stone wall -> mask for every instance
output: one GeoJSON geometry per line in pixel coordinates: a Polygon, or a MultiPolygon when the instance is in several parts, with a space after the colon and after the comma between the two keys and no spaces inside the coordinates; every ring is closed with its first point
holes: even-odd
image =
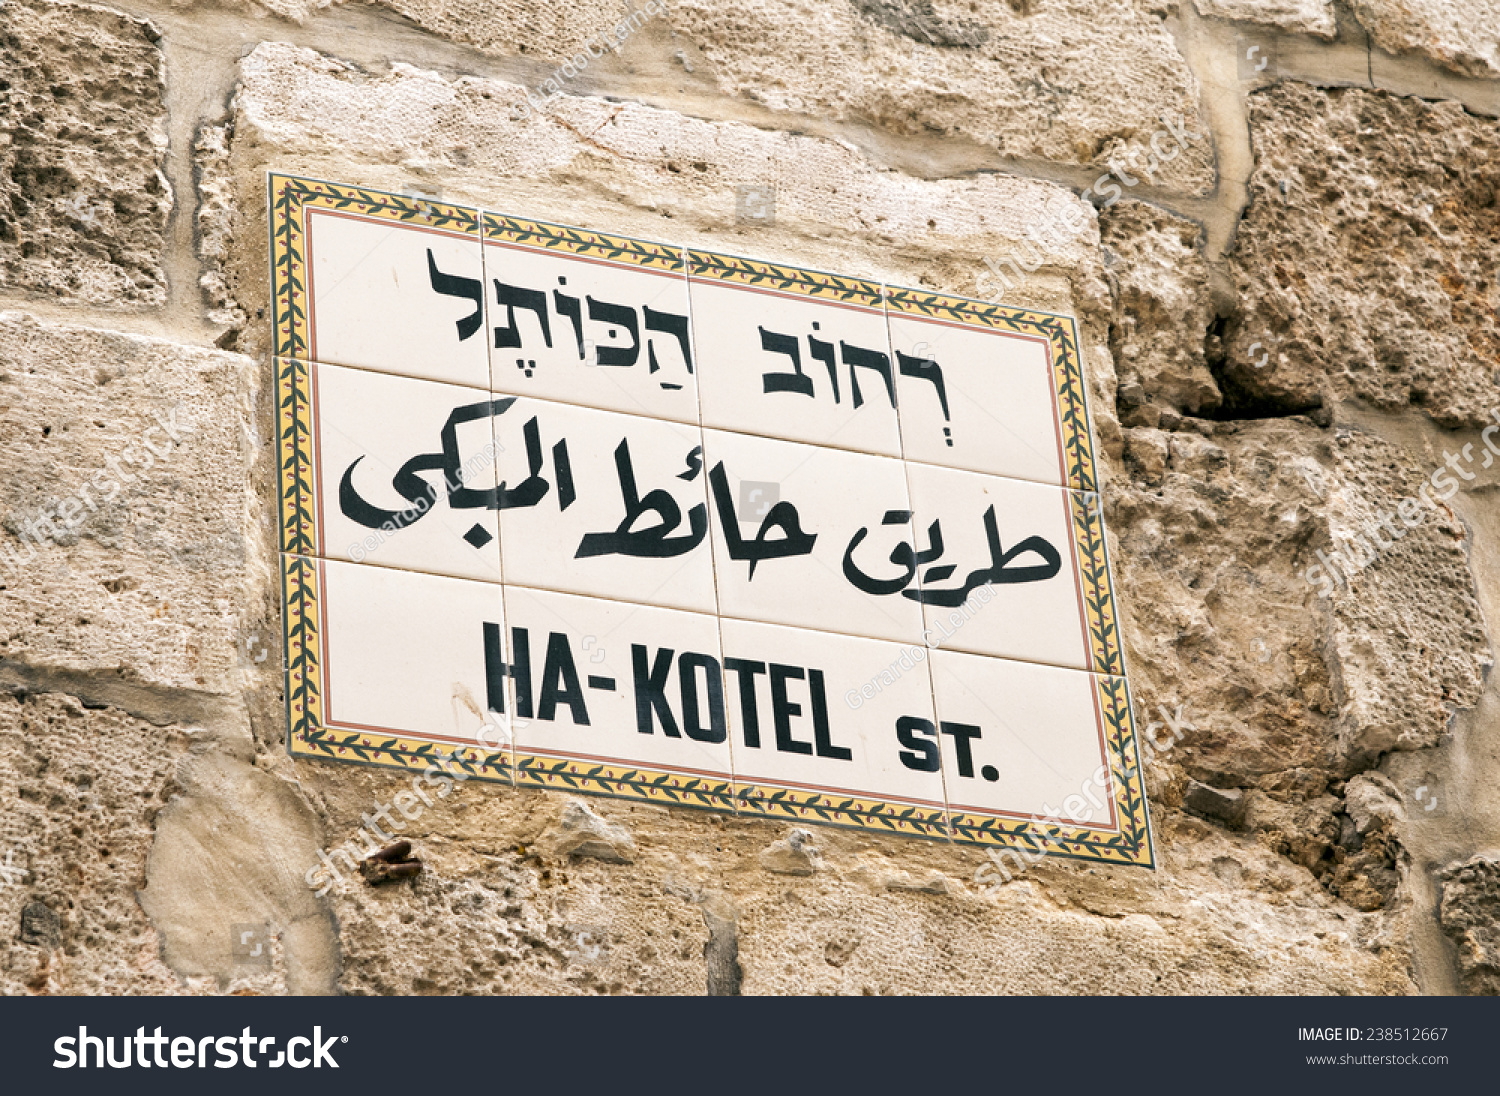
{"type": "Polygon", "coordinates": [[[1480,430],[1500,417],[1500,56],[1497,0],[675,0],[570,78],[540,112],[517,109],[592,38],[627,15],[626,0],[330,3],[0,0],[0,859],[0,988],[9,993],[1497,993],[1500,975],[1500,716],[1487,621],[1500,618],[1500,482],[1480,430]],[[1146,772],[1159,855],[1156,871],[1046,861],[1007,882],[976,849],[545,792],[465,785],[402,828],[425,864],[417,877],[376,887],[351,872],[320,896],[304,877],[402,785],[386,772],[289,758],[282,696],[264,172],[269,169],[394,190],[1075,314],[1079,319],[1137,717],[1154,735],[1146,772]],[[774,222],[736,219],[736,186],[774,187],[774,222]],[[258,958],[235,946],[245,928],[265,936],[258,958]],[[1082,207],[1082,230],[1057,231],[1066,207],[1082,207]]]}

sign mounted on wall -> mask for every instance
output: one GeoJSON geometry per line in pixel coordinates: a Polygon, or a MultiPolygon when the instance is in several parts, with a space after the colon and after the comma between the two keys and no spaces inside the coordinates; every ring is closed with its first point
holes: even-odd
{"type": "Polygon", "coordinates": [[[269,175],[290,753],[419,771],[435,765],[485,780],[1002,847],[1035,848],[1090,860],[1151,865],[1151,840],[1105,547],[1076,333],[1072,319],[358,188],[269,175]]]}

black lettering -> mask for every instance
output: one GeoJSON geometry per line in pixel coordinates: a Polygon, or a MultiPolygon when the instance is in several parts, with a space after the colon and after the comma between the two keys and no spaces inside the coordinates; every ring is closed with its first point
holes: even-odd
{"type": "Polygon", "coordinates": [[[506,710],[504,681],[507,671],[501,644],[501,633],[499,624],[486,621],[483,625],[483,629],[486,675],[487,707],[489,711],[504,714],[506,710]]]}
{"type": "Polygon", "coordinates": [[[812,744],[793,739],[791,734],[790,719],[801,714],[801,705],[789,701],[786,692],[787,679],[804,679],[804,671],[800,668],[772,663],[769,667],[769,676],[771,688],[773,722],[777,749],[781,751],[809,755],[813,753],[812,744]]]}
{"type": "Polygon", "coordinates": [[[549,637],[547,652],[543,670],[537,718],[546,721],[554,721],[558,702],[568,705],[574,723],[583,726],[590,725],[579,677],[572,656],[567,636],[553,631],[549,637]]]}
{"type": "Polygon", "coordinates": [[[970,740],[981,737],[980,727],[947,721],[940,723],[941,732],[954,738],[959,774],[963,777],[974,777],[974,770],[970,744],[970,740]]]}
{"type": "Polygon", "coordinates": [[[683,729],[688,737],[699,742],[722,743],[727,739],[727,723],[725,712],[722,674],[718,660],[710,655],[688,652],[684,652],[679,656],[678,667],[683,707],[683,729]],[[709,727],[701,725],[697,672],[704,671],[709,709],[709,727]]]}
{"type": "Polygon", "coordinates": [[[823,672],[816,669],[809,669],[808,678],[814,728],[814,739],[817,756],[846,761],[852,760],[852,749],[836,746],[831,743],[829,723],[823,672]]]}
{"type": "Polygon", "coordinates": [[[510,666],[506,665],[501,647],[499,626],[490,622],[484,622],[487,707],[492,711],[503,714],[505,710],[504,693],[504,679],[508,674],[515,683],[517,717],[528,719],[533,717],[528,631],[522,628],[512,628],[512,650],[515,660],[510,666]]]}
{"type": "Polygon", "coordinates": [[[512,628],[512,649],[513,661],[509,670],[516,693],[516,717],[524,719],[534,718],[529,650],[529,635],[527,630],[522,628],[512,628]]]}
{"type": "Polygon", "coordinates": [[[767,668],[764,662],[725,657],[724,664],[726,670],[736,673],[738,684],[745,745],[750,748],[759,748],[760,742],[754,675],[765,673],[767,668]]]}
{"type": "Polygon", "coordinates": [[[904,748],[899,755],[902,764],[909,769],[921,772],[937,772],[940,768],[940,756],[937,740],[938,732],[931,721],[917,717],[903,716],[896,723],[897,739],[904,748]]]}
{"type": "Polygon", "coordinates": [[[654,734],[654,722],[659,719],[664,733],[670,737],[681,737],[676,720],[664,692],[671,669],[674,650],[667,648],[659,649],[653,663],[648,667],[648,647],[632,643],[633,674],[638,733],[654,734]]]}

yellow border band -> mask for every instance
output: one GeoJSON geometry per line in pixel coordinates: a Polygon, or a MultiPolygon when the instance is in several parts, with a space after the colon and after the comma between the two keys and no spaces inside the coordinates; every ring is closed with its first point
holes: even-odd
{"type": "Polygon", "coordinates": [[[646,767],[625,766],[560,758],[518,750],[516,762],[517,782],[519,786],[576,792],[692,808],[734,812],[729,777],[714,778],[656,771],[646,767]]]}
{"type": "Polygon", "coordinates": [[[696,279],[791,294],[831,303],[840,303],[875,309],[882,308],[883,296],[881,285],[866,280],[705,251],[689,250],[689,277],[696,279]]]}
{"type": "Polygon", "coordinates": [[[485,242],[512,244],[538,250],[560,252],[582,258],[591,258],[680,274],[684,268],[683,250],[658,243],[544,222],[534,221],[485,212],[482,217],[482,235],[485,242]]]}
{"type": "Polygon", "coordinates": [[[1123,675],[1124,671],[1102,513],[1102,496],[1095,492],[1069,492],[1070,507],[1081,595],[1083,602],[1091,670],[1106,675],[1123,675]]]}

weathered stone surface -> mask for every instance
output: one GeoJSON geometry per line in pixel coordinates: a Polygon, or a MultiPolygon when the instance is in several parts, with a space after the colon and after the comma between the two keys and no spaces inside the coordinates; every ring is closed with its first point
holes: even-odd
{"type": "MultiPolygon", "coordinates": [[[[198,253],[203,269],[198,282],[209,306],[208,317],[210,321],[237,329],[244,325],[248,316],[234,299],[224,277],[236,227],[237,207],[228,167],[229,145],[231,126],[227,123],[202,127],[194,146],[198,181],[198,205],[196,213],[198,253]]],[[[218,345],[226,349],[233,349],[233,344],[221,340],[218,345]]]]}
{"type": "MultiPolygon", "coordinates": [[[[671,5],[670,22],[705,54],[720,89],[783,111],[870,123],[903,135],[966,139],[1017,159],[1054,161],[1106,169],[1109,159],[1132,145],[1144,146],[1170,120],[1198,132],[1198,85],[1152,4],[1130,0],[1069,0],[1019,5],[996,0],[979,5],[935,4],[922,0],[836,0],[812,4],[795,0],[677,0],[671,5]]],[[[1212,145],[1205,135],[1156,173],[1155,184],[1202,193],[1213,186],[1212,145]]]]}
{"type": "Polygon", "coordinates": [[[155,822],[155,840],[145,867],[141,904],[162,937],[161,957],[184,981],[240,991],[328,994],[335,991],[337,972],[335,929],[325,908],[305,882],[306,867],[315,861],[319,846],[316,820],[295,785],[256,766],[252,739],[246,729],[237,726],[196,735],[192,750],[177,764],[176,782],[182,792],[168,803],[155,822]],[[234,944],[244,925],[263,933],[270,958],[256,963],[234,944]]]}
{"type": "Polygon", "coordinates": [[[797,828],[790,831],[785,838],[770,845],[759,854],[759,862],[764,869],[775,874],[796,875],[804,876],[813,874],[820,866],[820,853],[810,832],[804,829],[797,828]]]}
{"type": "Polygon", "coordinates": [[[245,357],[79,326],[42,324],[17,312],[0,314],[0,457],[7,472],[0,485],[0,659],[32,666],[114,674],[146,684],[221,693],[231,690],[236,659],[237,619],[250,572],[266,566],[259,538],[247,540],[257,502],[246,468],[255,458],[248,434],[255,368],[245,357]]]}
{"type": "Polygon", "coordinates": [[[1372,515],[1396,512],[1402,498],[1415,495],[1423,474],[1401,450],[1363,431],[1340,431],[1330,438],[1302,420],[1214,424],[1212,437],[1137,428],[1127,431],[1126,466],[1132,475],[1105,513],[1121,544],[1115,558],[1130,615],[1138,689],[1160,727],[1155,741],[1172,746],[1164,755],[1195,779],[1220,787],[1258,786],[1284,799],[1320,795],[1331,777],[1353,775],[1391,749],[1413,749],[1438,743],[1454,710],[1477,703],[1490,654],[1457,526],[1446,511],[1422,509],[1428,517],[1343,583],[1325,573],[1318,552],[1336,549],[1372,515]]]}
{"type": "Polygon", "coordinates": [[[1496,243],[1500,229],[1500,122],[1466,114],[1461,106],[1360,90],[1325,91],[1287,82],[1249,97],[1256,162],[1250,202],[1229,258],[1241,305],[1226,340],[1226,396],[1247,407],[1300,410],[1355,395],[1382,409],[1417,405],[1446,427],[1480,423],[1500,401],[1500,323],[1497,319],[1496,243]]]}
{"type": "Polygon", "coordinates": [[[1233,828],[1242,824],[1246,813],[1247,803],[1244,793],[1239,789],[1219,789],[1190,779],[1183,793],[1182,802],[1184,809],[1199,816],[1218,821],[1233,828]]]}
{"type": "MultiPolygon", "coordinates": [[[[1351,769],[1371,764],[1380,753],[1436,745],[1456,710],[1477,704],[1492,658],[1466,555],[1467,530],[1440,501],[1432,509],[1417,500],[1407,510],[1419,524],[1409,527],[1399,516],[1403,499],[1419,500],[1431,469],[1418,467],[1411,456],[1371,433],[1339,430],[1329,451],[1331,473],[1320,487],[1327,493],[1327,559],[1335,549],[1352,564],[1368,545],[1371,563],[1356,570],[1336,562],[1348,579],[1332,591],[1333,619],[1326,652],[1340,714],[1337,724],[1337,753],[1351,769]]],[[[1321,596],[1326,591],[1325,570],[1312,575],[1321,596]]],[[[1309,468],[1314,483],[1325,473],[1309,468]]]]}
{"type": "Polygon", "coordinates": [[[159,937],[139,904],[136,893],[146,886],[146,864],[159,812],[180,789],[174,779],[177,762],[189,745],[181,729],[153,726],[113,709],[91,710],[72,698],[54,694],[0,696],[0,853],[28,874],[0,888],[0,990],[8,994],[154,994],[183,992],[181,983],[159,957],[159,937]]]}
{"type": "Polygon", "coordinates": [[[1450,865],[1439,877],[1442,882],[1440,916],[1443,929],[1457,947],[1461,980],[1465,990],[1472,994],[1500,995],[1500,861],[1491,856],[1477,855],[1465,862],[1450,865]]]}
{"type": "Polygon", "coordinates": [[[151,25],[107,8],[34,0],[6,0],[0,32],[0,135],[0,286],[98,304],[158,305],[165,301],[166,279],[162,264],[163,236],[173,197],[163,171],[166,146],[163,60],[151,25]]]}
{"type": "MultiPolygon", "coordinates": [[[[424,872],[399,886],[369,887],[333,856],[343,878],[331,881],[327,899],[339,924],[340,991],[358,994],[703,994],[707,988],[705,894],[692,880],[713,875],[722,820],[712,816],[611,802],[611,814],[636,835],[637,860],[629,865],[591,858],[543,859],[527,842],[556,818],[559,804],[553,795],[458,783],[412,821],[392,813],[400,834],[421,847],[424,872]]],[[[350,840],[357,848],[360,819],[408,785],[405,781],[345,767],[299,763],[296,774],[323,802],[327,848],[350,840]]]]}
{"type": "MultiPolygon", "coordinates": [[[[769,889],[741,868],[729,874],[734,901],[741,909],[739,947],[747,994],[1064,993],[1407,993],[1412,987],[1399,948],[1393,947],[1385,914],[1357,914],[1324,894],[1304,871],[1255,843],[1173,813],[1159,836],[1172,853],[1157,882],[1103,868],[1077,870],[1047,862],[1004,887],[939,896],[871,890],[854,850],[867,840],[831,830],[825,841],[828,870],[769,889]]],[[[927,849],[921,857],[947,864],[947,856],[927,849]]],[[[972,864],[977,850],[964,850],[972,864]]]]}
{"type": "Polygon", "coordinates": [[[1500,4],[1493,0],[1352,0],[1351,6],[1356,17],[1369,31],[1374,44],[1389,53],[1419,52],[1456,72],[1479,77],[1500,77],[1500,4]]]}
{"type": "Polygon", "coordinates": [[[553,856],[591,858],[613,863],[630,863],[635,851],[633,839],[625,828],[606,821],[580,800],[568,800],[558,822],[539,839],[538,845],[553,856]]]}
{"type": "Polygon", "coordinates": [[[1100,234],[1114,305],[1110,344],[1119,378],[1122,420],[1129,425],[1158,426],[1162,407],[1194,415],[1214,411],[1223,399],[1206,361],[1205,344],[1213,317],[1207,265],[1202,254],[1202,230],[1198,225],[1141,202],[1126,199],[1100,213],[1100,234]]]}
{"type": "MultiPolygon", "coordinates": [[[[670,5],[604,0],[561,6],[536,0],[489,0],[460,8],[449,0],[383,0],[383,4],[427,29],[495,55],[534,57],[560,67],[590,48],[598,55],[578,78],[562,68],[570,94],[585,91],[597,65],[629,70],[642,52],[671,53],[676,72],[768,109],[876,127],[901,136],[945,138],[1022,160],[1045,160],[1106,170],[1113,154],[1126,164],[1168,123],[1204,133],[1198,122],[1197,83],[1150,0],[1061,0],[1020,5],[1000,0],[963,5],[920,0],[678,0],[670,5]],[[624,40],[622,62],[605,48],[631,10],[637,29],[624,40]]],[[[1206,135],[1154,174],[1155,185],[1202,193],[1214,186],[1213,151],[1206,135]]],[[[262,0],[263,6],[301,22],[322,6],[305,0],[262,0]]],[[[552,72],[545,71],[534,80],[540,90],[552,72]]],[[[740,181],[766,182],[754,173],[740,181]]]]}
{"type": "Polygon", "coordinates": [[[1332,3],[1327,0],[1193,0],[1194,7],[1200,15],[1244,23],[1259,23],[1287,31],[1314,35],[1321,38],[1334,38],[1337,32],[1337,24],[1332,3]]]}

